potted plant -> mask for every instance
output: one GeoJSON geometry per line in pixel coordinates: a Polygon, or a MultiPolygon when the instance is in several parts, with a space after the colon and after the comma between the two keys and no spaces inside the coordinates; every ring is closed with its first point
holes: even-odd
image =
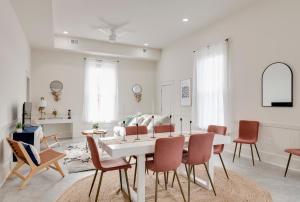
{"type": "Polygon", "coordinates": [[[22,123],[18,122],[16,125],[16,132],[18,133],[22,133],[22,127],[23,127],[22,123]]]}
{"type": "Polygon", "coordinates": [[[93,126],[93,128],[96,132],[99,128],[99,123],[94,123],[93,126]]]}

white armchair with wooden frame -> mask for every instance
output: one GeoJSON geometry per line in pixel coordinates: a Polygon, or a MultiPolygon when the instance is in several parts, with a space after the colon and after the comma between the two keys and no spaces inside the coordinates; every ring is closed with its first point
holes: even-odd
{"type": "Polygon", "coordinates": [[[9,178],[10,176],[15,175],[24,181],[22,182],[20,187],[21,189],[25,187],[26,185],[34,175],[43,170],[48,170],[50,167],[58,172],[64,177],[64,174],[58,162],[58,160],[59,160],[65,157],[65,154],[51,149],[47,149],[39,153],[41,161],[39,165],[36,165],[32,160],[25,149],[21,142],[18,142],[13,140],[9,138],[7,138],[7,140],[17,159],[17,163],[10,173],[9,178]],[[29,165],[30,169],[29,173],[25,176],[21,174],[18,171],[25,165],[29,165]]]}

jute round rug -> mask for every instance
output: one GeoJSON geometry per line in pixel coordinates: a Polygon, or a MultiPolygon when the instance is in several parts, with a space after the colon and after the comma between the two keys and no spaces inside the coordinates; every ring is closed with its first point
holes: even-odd
{"type": "MultiPolygon", "coordinates": [[[[229,171],[229,175],[230,179],[228,181],[222,168],[215,168],[215,188],[218,196],[214,196],[213,192],[205,189],[191,182],[191,201],[198,202],[253,202],[268,202],[272,201],[270,193],[258,186],[250,180],[235,173],[236,172],[229,171]]],[[[95,200],[96,192],[100,174],[98,172],[98,177],[96,180],[94,188],[90,198],[88,196],[89,190],[94,176],[90,176],[80,180],[75,183],[65,192],[62,195],[56,202],[91,202],[95,200]]],[[[118,172],[109,172],[104,173],[98,201],[107,201],[112,202],[129,201],[126,195],[119,191],[120,185],[118,172]]],[[[169,183],[167,191],[164,187],[163,173],[159,175],[160,184],[158,187],[158,201],[169,202],[182,202],[183,200],[179,187],[175,179],[174,188],[170,186],[173,174],[169,175],[169,183]]],[[[146,177],[146,201],[154,201],[155,181],[155,176],[150,173],[146,177]]],[[[207,179],[206,173],[202,166],[196,166],[196,176],[197,176],[207,179]]],[[[186,197],[187,199],[187,180],[184,176],[179,175],[180,179],[186,197]]],[[[133,182],[133,169],[130,169],[129,174],[129,182],[131,186],[133,182]]]]}

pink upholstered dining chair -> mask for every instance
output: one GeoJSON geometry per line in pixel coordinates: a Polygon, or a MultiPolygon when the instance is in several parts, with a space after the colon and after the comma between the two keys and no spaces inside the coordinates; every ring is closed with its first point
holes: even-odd
{"type": "Polygon", "coordinates": [[[289,153],[289,156],[285,172],[284,177],[286,177],[290,162],[292,155],[300,156],[300,149],[286,149],[285,152],[289,153]]]}
{"type": "MultiPolygon", "coordinates": [[[[154,132],[157,133],[161,133],[174,132],[175,130],[175,125],[173,124],[163,124],[165,125],[160,125],[154,126],[154,132]]],[[[167,184],[168,183],[169,173],[170,172],[167,172],[165,180],[165,184],[167,184]]]]}
{"type": "MultiPolygon", "coordinates": [[[[183,136],[179,136],[177,137],[161,138],[156,140],[155,147],[154,159],[150,161],[146,161],[146,167],[151,170],[155,172],[156,176],[155,191],[155,202],[157,201],[158,175],[161,172],[165,173],[164,174],[165,180],[166,183],[166,172],[172,171],[174,172],[174,176],[176,176],[180,189],[181,193],[183,197],[184,201],[186,201],[176,170],[180,166],[182,157],[182,154],[184,142],[184,138],[183,136]]],[[[167,185],[165,182],[165,189],[167,189],[167,185]]]]}
{"type": "MultiPolygon", "coordinates": [[[[210,132],[207,132],[209,133],[191,135],[189,140],[188,151],[184,153],[183,152],[182,163],[185,164],[185,165],[188,178],[188,201],[190,201],[190,178],[192,170],[192,167],[203,164],[205,167],[208,177],[213,189],[214,194],[216,195],[215,189],[208,171],[206,163],[210,160],[211,155],[214,136],[214,133],[210,132]]],[[[174,175],[172,185],[173,187],[174,179],[174,175]]]]}
{"type": "Polygon", "coordinates": [[[250,144],[252,160],[254,167],[254,161],[253,150],[252,145],[254,145],[260,162],[261,160],[256,144],[258,139],[259,126],[259,122],[258,121],[254,121],[242,120],[239,123],[239,133],[238,138],[233,141],[234,142],[236,143],[233,158],[233,163],[234,161],[238,142],[240,145],[239,154],[239,158],[241,152],[242,144],[250,144]]]}
{"type": "Polygon", "coordinates": [[[160,125],[154,126],[154,132],[157,133],[173,132],[175,131],[175,128],[174,124],[169,124],[167,125],[160,125]]]}
{"type": "MultiPolygon", "coordinates": [[[[223,126],[213,125],[209,125],[207,131],[208,132],[212,132],[216,134],[222,135],[226,135],[227,127],[223,126]]],[[[222,145],[214,145],[214,154],[219,156],[220,159],[224,170],[226,175],[227,179],[229,179],[227,171],[221,155],[221,152],[222,154],[224,148],[224,144],[222,145]]]]}
{"type": "Polygon", "coordinates": [[[125,170],[125,175],[128,193],[129,200],[131,201],[130,189],[129,185],[128,180],[127,170],[132,167],[130,165],[125,159],[121,158],[109,160],[105,160],[101,161],[100,158],[97,146],[93,137],[88,135],[87,136],[87,140],[90,151],[93,164],[95,166],[96,170],[92,183],[89,193],[89,197],[90,196],[93,188],[98,171],[99,170],[101,171],[100,180],[98,186],[95,202],[98,200],[99,193],[104,172],[119,170],[121,191],[122,189],[123,191],[122,184],[121,170],[125,170]]]}
{"type": "MultiPolygon", "coordinates": [[[[140,135],[146,134],[148,133],[147,126],[129,126],[125,128],[126,134],[126,136],[130,136],[139,134],[140,135]]],[[[133,187],[135,188],[137,172],[137,156],[134,155],[129,157],[129,161],[130,163],[132,156],[136,161],[135,165],[134,178],[133,187]]],[[[150,154],[146,154],[146,159],[149,158],[153,157],[154,154],[148,153],[150,154]]]]}
{"type": "Polygon", "coordinates": [[[129,127],[125,127],[126,134],[127,136],[141,134],[146,134],[148,133],[147,126],[127,126],[129,127]]]}

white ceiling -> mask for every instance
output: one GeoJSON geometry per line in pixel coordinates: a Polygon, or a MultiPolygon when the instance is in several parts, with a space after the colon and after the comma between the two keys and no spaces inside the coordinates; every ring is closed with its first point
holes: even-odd
{"type": "Polygon", "coordinates": [[[107,40],[108,36],[96,29],[95,26],[104,26],[98,18],[102,18],[112,23],[120,24],[118,23],[131,22],[122,29],[130,32],[118,38],[118,42],[128,44],[137,45],[141,46],[145,43],[149,43],[151,47],[158,48],[162,48],[168,45],[175,40],[200,28],[207,25],[249,5],[258,0],[52,0],[53,14],[54,34],[61,34],[66,30],[72,36],[80,37],[99,40],[107,40]],[[183,23],[181,18],[188,18],[191,20],[187,23],[183,23]]]}
{"type": "Polygon", "coordinates": [[[52,0],[11,0],[12,5],[17,15],[20,22],[29,42],[32,47],[53,47],[54,40],[53,25],[52,4],[52,0]]]}

